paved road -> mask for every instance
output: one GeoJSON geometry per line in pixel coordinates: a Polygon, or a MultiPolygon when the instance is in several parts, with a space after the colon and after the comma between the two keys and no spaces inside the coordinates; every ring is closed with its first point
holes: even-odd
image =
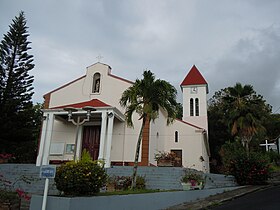
{"type": "Polygon", "coordinates": [[[275,186],[270,188],[252,193],[228,202],[220,206],[210,209],[217,210],[268,210],[280,210],[280,186],[275,186]]]}

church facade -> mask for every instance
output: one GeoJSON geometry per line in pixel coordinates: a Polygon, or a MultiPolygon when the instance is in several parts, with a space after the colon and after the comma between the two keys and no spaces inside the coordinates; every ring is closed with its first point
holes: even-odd
{"type": "MultiPolygon", "coordinates": [[[[123,92],[134,83],[111,73],[111,67],[105,64],[99,62],[87,67],[85,75],[44,95],[45,100],[43,114],[44,118],[41,133],[39,145],[39,150],[36,163],[37,166],[44,165],[51,163],[59,163],[80,158],[83,149],[88,150],[94,160],[104,160],[106,168],[115,165],[132,165],[134,160],[136,145],[141,125],[138,114],[133,114],[133,128],[127,126],[124,115],[125,109],[119,105],[119,101],[123,92]]],[[[208,92],[208,84],[197,68],[194,65],[183,80],[180,86],[183,94],[183,120],[176,119],[171,125],[167,126],[166,121],[166,113],[161,109],[158,118],[150,124],[148,137],[149,146],[141,146],[141,150],[139,160],[139,164],[145,166],[157,166],[154,156],[159,152],[174,152],[177,157],[175,166],[182,167],[189,167],[209,173],[209,158],[210,154],[208,141],[207,106],[206,96],[208,92]]]]}

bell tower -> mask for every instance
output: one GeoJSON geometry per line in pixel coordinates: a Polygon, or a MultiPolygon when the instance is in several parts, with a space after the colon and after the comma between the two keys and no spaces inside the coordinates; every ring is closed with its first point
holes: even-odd
{"type": "Polygon", "coordinates": [[[190,70],[181,84],[181,88],[183,95],[183,120],[196,126],[203,128],[207,131],[208,131],[207,105],[208,84],[200,72],[194,64],[193,66],[190,70]]]}

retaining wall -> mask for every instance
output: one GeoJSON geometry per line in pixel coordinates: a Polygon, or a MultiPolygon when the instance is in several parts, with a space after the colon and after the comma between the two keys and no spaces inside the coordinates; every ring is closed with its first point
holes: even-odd
{"type": "MultiPolygon", "coordinates": [[[[231,187],[229,188],[207,189],[203,190],[183,191],[166,192],[152,193],[141,194],[119,195],[109,196],[87,197],[76,197],[72,198],[62,197],[49,196],[47,202],[47,210],[86,210],[90,209],[99,210],[110,209],[133,210],[154,210],[165,209],[172,206],[177,205],[181,203],[188,202],[207,197],[214,194],[221,193],[227,190],[237,189],[239,187],[231,187]]],[[[31,201],[30,210],[36,210],[41,209],[42,201],[42,196],[33,195],[31,201]]]]}
{"type": "MultiPolygon", "coordinates": [[[[43,195],[45,179],[40,179],[39,176],[40,168],[32,164],[0,164],[0,173],[5,179],[14,183],[14,189],[19,188],[31,194],[36,194],[43,195]]],[[[184,173],[185,168],[173,167],[138,167],[138,175],[145,176],[146,182],[146,187],[149,189],[172,190],[182,190],[182,187],[180,183],[180,179],[184,173]]],[[[205,174],[206,178],[205,189],[218,188],[237,186],[233,176],[228,176],[217,174],[205,174]]],[[[125,166],[116,166],[106,169],[109,176],[132,176],[133,167],[125,166]]],[[[56,195],[59,193],[56,189],[53,179],[50,179],[49,191],[49,195],[56,195]]],[[[0,185],[1,188],[1,182],[0,185]]]]}

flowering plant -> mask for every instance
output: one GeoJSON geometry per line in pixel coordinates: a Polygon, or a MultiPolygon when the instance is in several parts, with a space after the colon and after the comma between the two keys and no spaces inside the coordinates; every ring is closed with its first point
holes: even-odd
{"type": "Polygon", "coordinates": [[[31,199],[31,196],[30,196],[25,192],[21,189],[19,188],[14,189],[15,184],[19,181],[21,180],[25,182],[29,183],[28,180],[25,179],[25,177],[22,177],[14,182],[12,182],[8,180],[2,175],[0,173],[0,201],[6,201],[15,200],[21,198],[22,198],[28,201],[31,199]]]}
{"type": "MultiPolygon", "coordinates": [[[[131,186],[132,180],[131,176],[112,176],[108,178],[107,185],[113,184],[115,190],[128,190],[131,186]]],[[[145,189],[146,187],[146,181],[144,176],[137,176],[136,181],[136,189],[145,189]]]]}
{"type": "Polygon", "coordinates": [[[157,161],[164,160],[168,160],[175,161],[176,157],[176,154],[173,152],[159,151],[160,152],[156,153],[154,159],[157,161]]]}
{"type": "Polygon", "coordinates": [[[5,153],[0,153],[0,159],[3,164],[4,161],[5,163],[10,161],[8,160],[10,160],[15,157],[11,154],[5,153]]]}
{"type": "Polygon", "coordinates": [[[13,155],[12,154],[4,153],[2,154],[0,154],[0,158],[3,159],[9,159],[13,157],[13,155]]]}
{"type": "Polygon", "coordinates": [[[199,174],[199,172],[193,171],[186,171],[184,176],[181,179],[182,182],[185,183],[189,183],[187,182],[191,183],[191,186],[194,186],[198,184],[203,184],[204,182],[204,180],[202,174],[199,174]]]}

